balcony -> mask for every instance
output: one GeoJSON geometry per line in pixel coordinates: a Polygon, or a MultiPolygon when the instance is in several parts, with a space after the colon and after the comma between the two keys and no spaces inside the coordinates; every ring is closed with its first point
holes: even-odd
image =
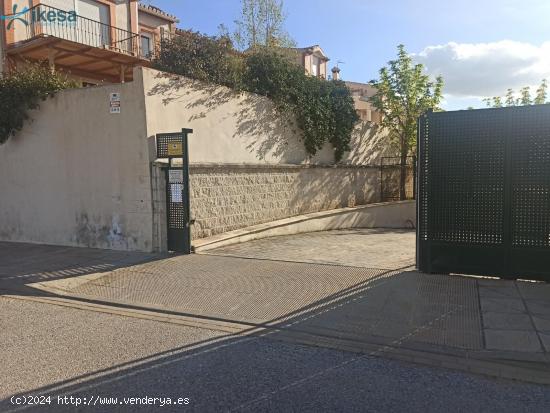
{"type": "Polygon", "coordinates": [[[62,70],[84,78],[113,82],[131,80],[133,66],[148,65],[151,56],[143,56],[140,50],[140,35],[133,33],[71,12],[40,4],[17,14],[9,16],[7,25],[11,23],[7,38],[7,54],[14,61],[20,60],[45,61],[62,70]]]}

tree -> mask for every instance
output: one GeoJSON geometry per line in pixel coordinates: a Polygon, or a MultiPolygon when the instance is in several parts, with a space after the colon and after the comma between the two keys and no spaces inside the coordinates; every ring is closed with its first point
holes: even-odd
{"type": "Polygon", "coordinates": [[[517,104],[517,102],[514,96],[514,92],[510,87],[507,91],[505,99],[505,102],[507,107],[516,106],[517,104]]]}
{"type": "Polygon", "coordinates": [[[412,59],[405,50],[404,45],[398,45],[398,59],[388,62],[388,67],[381,68],[379,72],[380,79],[372,84],[377,88],[377,92],[369,101],[383,114],[381,125],[388,129],[390,138],[398,143],[399,149],[401,170],[400,179],[400,199],[406,199],[406,176],[407,158],[416,148],[417,120],[419,116],[429,109],[433,109],[437,107],[442,97],[443,79],[439,76],[433,82],[425,72],[422,64],[414,64],[412,59]]]}
{"type": "Polygon", "coordinates": [[[547,90],[548,86],[547,81],[546,79],[543,79],[539,87],[536,92],[536,96],[534,100],[534,104],[542,104],[546,103],[547,95],[547,90]]]}
{"type": "Polygon", "coordinates": [[[163,40],[159,53],[153,61],[153,66],[158,69],[214,84],[221,84],[239,91],[246,91],[269,97],[274,103],[281,116],[295,119],[307,153],[312,156],[323,147],[326,142],[331,143],[334,150],[334,158],[337,163],[349,148],[353,131],[358,118],[351,93],[345,83],[340,81],[330,81],[306,75],[302,67],[288,57],[285,49],[260,47],[245,53],[236,51],[227,37],[207,37],[194,32],[180,32],[174,38],[163,40]]]}
{"type": "MultiPolygon", "coordinates": [[[[241,0],[242,4],[242,9],[240,18],[235,21],[236,29],[231,38],[238,47],[243,50],[260,46],[267,47],[291,47],[295,45],[294,41],[289,36],[284,27],[286,17],[283,0],[241,0]]],[[[229,32],[221,25],[221,30],[227,34],[229,32]]]]}
{"type": "Polygon", "coordinates": [[[530,92],[530,88],[528,87],[523,87],[520,91],[520,97],[519,101],[520,105],[524,106],[531,105],[532,103],[530,92]]]}
{"type": "Polygon", "coordinates": [[[503,106],[501,97],[497,96],[496,97],[490,98],[484,98],[483,100],[489,108],[490,107],[494,107],[496,108],[501,107],[503,106]]]}
{"type": "MultiPolygon", "coordinates": [[[[535,104],[543,104],[547,103],[547,92],[548,84],[546,79],[543,79],[536,91],[534,100],[531,95],[531,88],[527,86],[520,89],[519,94],[519,98],[516,98],[516,94],[512,88],[508,88],[504,99],[504,103],[506,107],[519,106],[525,106],[535,104]]],[[[499,95],[491,98],[484,98],[483,100],[488,107],[498,108],[503,106],[502,103],[502,99],[499,95]]]]}

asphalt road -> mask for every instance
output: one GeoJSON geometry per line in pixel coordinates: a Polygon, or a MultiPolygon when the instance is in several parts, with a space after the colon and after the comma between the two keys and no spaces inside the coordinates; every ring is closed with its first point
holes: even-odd
{"type": "Polygon", "coordinates": [[[228,411],[321,412],[325,411],[398,412],[550,412],[550,387],[495,380],[451,371],[420,366],[333,350],[278,342],[266,338],[230,336],[219,332],[89,311],[0,297],[0,332],[2,376],[0,386],[0,411],[87,411],[91,412],[134,411],[154,412],[191,411],[205,412],[228,411]],[[44,395],[41,406],[15,406],[9,401],[16,394],[21,402],[27,395],[44,395]],[[143,404],[145,397],[156,398],[157,405],[124,405],[124,398],[139,398],[143,404]],[[168,397],[183,404],[159,406],[168,397]],[[116,398],[116,405],[101,405],[105,398],[116,398]],[[72,402],[82,405],[59,405],[57,401],[72,402]]]}

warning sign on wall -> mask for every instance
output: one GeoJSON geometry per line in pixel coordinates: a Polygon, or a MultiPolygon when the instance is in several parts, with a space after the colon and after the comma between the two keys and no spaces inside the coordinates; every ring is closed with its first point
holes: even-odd
{"type": "Polygon", "coordinates": [[[121,112],[121,94],[119,93],[111,93],[110,96],[110,102],[109,100],[110,108],[110,113],[113,114],[120,114],[121,112]]]}

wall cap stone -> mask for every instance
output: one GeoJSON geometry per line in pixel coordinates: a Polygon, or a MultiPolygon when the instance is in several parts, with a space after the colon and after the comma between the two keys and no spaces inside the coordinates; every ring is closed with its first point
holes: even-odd
{"type": "MultiPolygon", "coordinates": [[[[333,169],[369,169],[374,168],[379,169],[381,165],[367,165],[345,164],[264,164],[230,163],[190,163],[190,170],[205,169],[239,169],[271,170],[279,169],[292,170],[320,168],[333,169]]],[[[158,159],[153,161],[153,165],[159,167],[164,168],[168,166],[168,161],[164,159],[158,159]]],[[[181,160],[177,159],[173,160],[174,165],[181,165],[181,160]]]]}

